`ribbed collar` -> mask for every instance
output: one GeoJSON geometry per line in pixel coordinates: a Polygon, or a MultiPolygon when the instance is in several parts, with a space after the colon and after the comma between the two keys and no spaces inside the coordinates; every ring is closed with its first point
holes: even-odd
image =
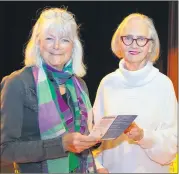
{"type": "Polygon", "coordinates": [[[142,68],[140,70],[134,71],[130,71],[125,68],[125,62],[123,58],[119,63],[119,69],[116,70],[116,71],[122,78],[122,82],[126,85],[130,87],[135,87],[144,85],[151,81],[151,80],[155,78],[155,77],[159,71],[158,69],[154,67],[152,62],[148,61],[146,65],[142,68]]]}

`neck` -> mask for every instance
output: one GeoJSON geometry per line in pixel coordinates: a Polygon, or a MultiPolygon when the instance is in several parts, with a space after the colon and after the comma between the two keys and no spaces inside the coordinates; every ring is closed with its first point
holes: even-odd
{"type": "Polygon", "coordinates": [[[58,69],[56,70],[62,71],[64,66],[59,66],[54,68],[58,69]]]}
{"type": "Polygon", "coordinates": [[[141,62],[136,62],[138,63],[134,62],[129,62],[125,60],[125,65],[124,65],[127,70],[132,71],[136,71],[142,68],[146,65],[147,61],[145,60],[144,60],[141,62]]]}
{"type": "Polygon", "coordinates": [[[125,83],[123,84],[128,86],[126,87],[135,87],[143,85],[149,83],[155,76],[156,78],[157,73],[159,72],[157,68],[154,67],[152,62],[150,61],[146,61],[146,66],[145,64],[141,64],[135,65],[137,64],[132,65],[127,62],[123,59],[119,62],[119,69],[118,69],[115,71],[120,73],[118,75],[122,78],[120,78],[122,83],[125,83]],[[124,67],[127,65],[129,68],[124,67]],[[131,71],[135,69],[137,70],[135,71],[131,71]],[[141,68],[142,67],[144,68],[141,68]],[[128,70],[129,69],[131,70],[128,70]]]}
{"type": "Polygon", "coordinates": [[[55,66],[49,65],[51,66],[55,69],[59,71],[62,71],[64,66],[63,65],[59,66],[55,66]]]}

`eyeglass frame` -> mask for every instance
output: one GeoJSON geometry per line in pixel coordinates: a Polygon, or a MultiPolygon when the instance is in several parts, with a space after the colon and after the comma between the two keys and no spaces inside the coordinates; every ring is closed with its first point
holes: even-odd
{"type": "Polygon", "coordinates": [[[146,43],[142,46],[139,45],[137,41],[137,39],[139,39],[141,38],[136,38],[136,39],[132,38],[132,40],[131,44],[127,45],[124,41],[123,38],[127,36],[126,34],[126,36],[122,36],[120,37],[123,43],[127,46],[129,46],[133,44],[134,40],[135,40],[136,44],[140,47],[144,47],[149,41],[153,41],[153,39],[151,38],[142,37],[145,39],[147,39],[146,43]]]}

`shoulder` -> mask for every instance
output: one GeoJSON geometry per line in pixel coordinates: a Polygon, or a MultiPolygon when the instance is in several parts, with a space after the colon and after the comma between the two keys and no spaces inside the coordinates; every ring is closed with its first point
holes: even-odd
{"type": "Polygon", "coordinates": [[[32,75],[31,68],[29,67],[25,67],[21,69],[13,72],[10,74],[4,77],[1,82],[1,90],[4,86],[6,87],[10,87],[12,88],[17,87],[17,88],[23,85],[25,80],[26,82],[27,80],[27,83],[32,75]]]}
{"type": "Polygon", "coordinates": [[[100,82],[99,86],[102,87],[110,85],[111,86],[115,84],[116,82],[117,84],[120,79],[120,77],[117,71],[118,70],[115,71],[110,73],[104,76],[100,82]]]}
{"type": "Polygon", "coordinates": [[[156,77],[154,81],[153,79],[153,88],[156,89],[158,94],[163,96],[164,98],[168,100],[171,96],[176,96],[176,95],[173,83],[171,79],[166,75],[160,72],[159,72],[156,77]]]}
{"type": "Polygon", "coordinates": [[[161,84],[163,87],[167,88],[171,88],[172,87],[173,89],[173,83],[171,79],[166,75],[160,72],[159,71],[157,78],[157,82],[161,84]]]}

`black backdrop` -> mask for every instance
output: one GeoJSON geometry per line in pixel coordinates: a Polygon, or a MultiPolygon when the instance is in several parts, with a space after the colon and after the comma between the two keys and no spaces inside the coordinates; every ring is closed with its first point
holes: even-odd
{"type": "Polygon", "coordinates": [[[38,16],[39,11],[48,6],[55,7],[60,7],[63,5],[68,8],[68,10],[75,14],[78,25],[81,24],[80,36],[84,47],[84,52],[85,64],[87,64],[88,69],[87,74],[84,78],[88,86],[92,103],[93,103],[98,85],[101,79],[107,74],[115,70],[118,66],[119,60],[113,55],[110,47],[112,35],[117,27],[124,17],[131,13],[135,12],[144,13],[153,19],[161,42],[161,56],[156,65],[163,73],[167,74],[167,61],[168,29],[168,20],[169,2],[165,1],[152,2],[140,1],[118,1],[108,2],[99,1],[97,2],[93,1],[89,2],[81,1],[58,1],[52,2],[44,1],[34,2],[36,1],[26,2],[0,2],[0,27],[1,39],[0,46],[1,54],[0,81],[3,76],[7,75],[15,70],[20,69],[23,65],[23,51],[25,44],[28,40],[30,31],[38,16]]]}

